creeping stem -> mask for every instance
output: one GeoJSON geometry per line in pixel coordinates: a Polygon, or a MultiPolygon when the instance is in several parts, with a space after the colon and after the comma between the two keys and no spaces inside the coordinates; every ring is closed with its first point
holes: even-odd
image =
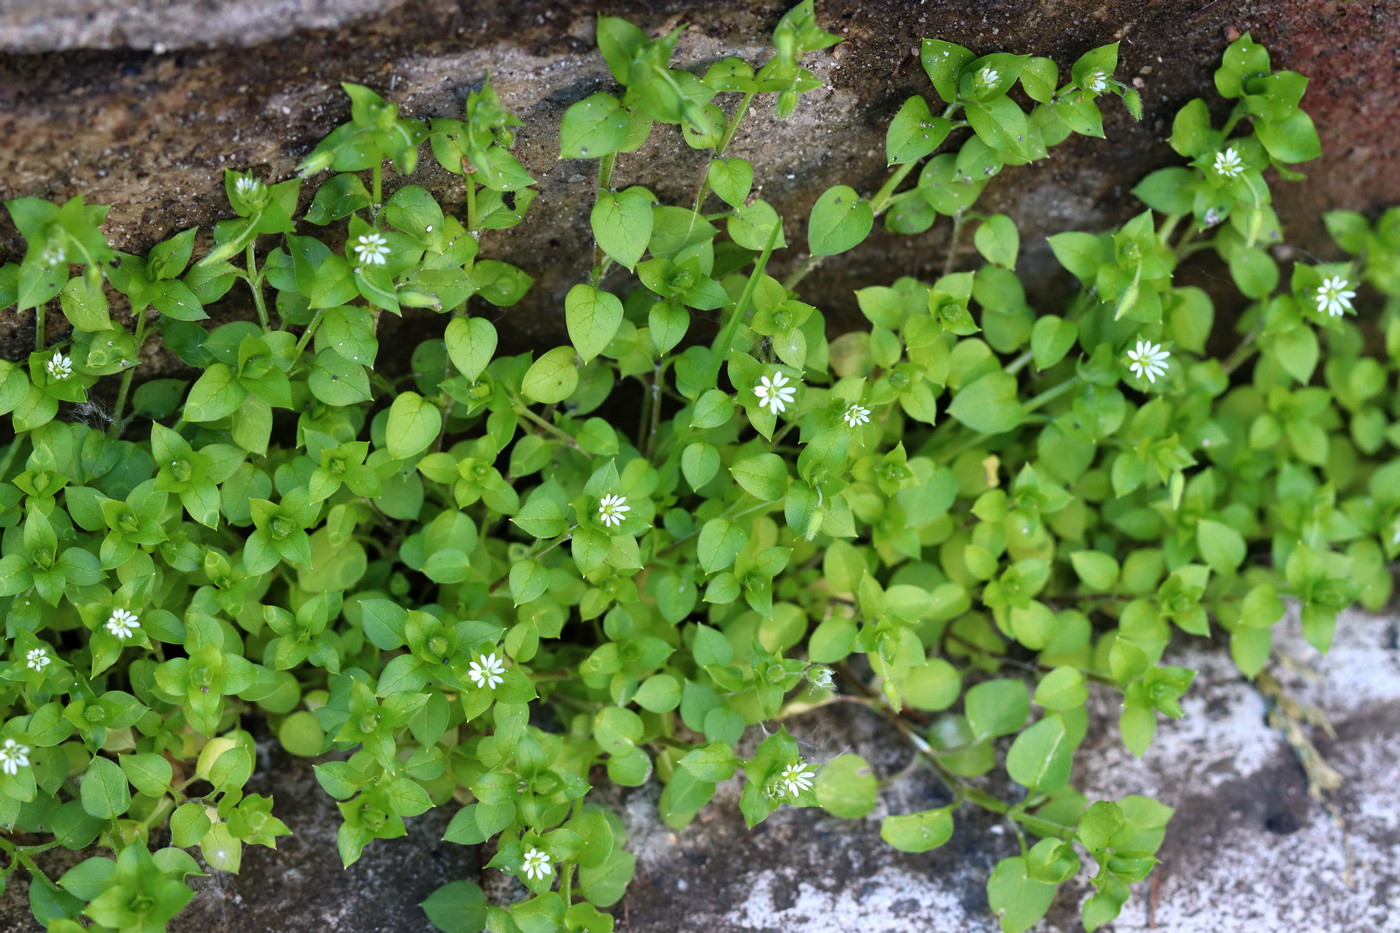
{"type": "MultiPolygon", "coordinates": [[[[739,124],[757,92],[747,92],[743,97],[733,117],[728,123],[724,134],[714,153],[711,163],[716,159],[722,158],[725,151],[732,140],[739,124]]],[[[705,196],[710,190],[709,176],[708,169],[700,182],[694,202],[692,224],[695,217],[699,216],[705,196]]]]}
{"type": "Polygon", "coordinates": [[[139,364],[146,333],[148,310],[144,309],[137,312],[134,338],[136,359],[132,361],[132,365],[123,372],[115,404],[112,421],[109,427],[109,437],[119,437],[124,427],[124,409],[134,377],[135,370],[139,364]]]}
{"type": "Polygon", "coordinates": [[[254,250],[254,244],[251,239],[246,247],[246,277],[250,287],[261,326],[265,330],[270,329],[270,320],[261,287],[262,277],[257,267],[254,250]]]}

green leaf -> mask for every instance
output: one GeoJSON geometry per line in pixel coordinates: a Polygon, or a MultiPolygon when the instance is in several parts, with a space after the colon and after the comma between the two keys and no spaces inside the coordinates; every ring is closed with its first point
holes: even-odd
{"type": "Polygon", "coordinates": [[[485,369],[495,352],[498,338],[494,326],[484,318],[454,317],[447,325],[445,336],[447,350],[454,367],[468,379],[475,381],[485,369]]]}
{"type": "Polygon", "coordinates": [[[832,255],[847,251],[862,242],[873,228],[873,211],[869,203],[862,200],[852,188],[838,184],[824,192],[814,205],[809,218],[808,231],[809,250],[813,256],[832,255]]]}
{"type": "Polygon", "coordinates": [[[560,130],[560,158],[598,158],[619,151],[626,140],[631,119],[615,96],[605,93],[597,93],[570,106],[562,119],[560,130]]]}
{"type": "Polygon", "coordinates": [[[634,188],[617,193],[603,192],[590,213],[590,222],[596,240],[600,248],[619,264],[631,270],[642,257],[651,238],[653,226],[653,212],[649,197],[634,188]]]}
{"type": "Polygon", "coordinates": [[[525,375],[522,385],[522,393],[530,400],[544,404],[553,404],[561,402],[573,395],[579,384],[579,373],[574,363],[575,354],[572,347],[557,347],[547,352],[534,362],[525,375]]]}
{"type": "Polygon", "coordinates": [[[998,370],[986,374],[960,390],[954,397],[947,412],[965,425],[983,434],[997,434],[1012,430],[1020,425],[1024,418],[1024,411],[1018,397],[1016,377],[998,370]]]}
{"type": "Polygon", "coordinates": [[[92,288],[86,276],[78,276],[69,280],[60,293],[60,306],[64,315],[76,330],[94,332],[109,330],[111,326],[106,296],[101,287],[92,288]]]}
{"type": "Polygon", "coordinates": [[[716,629],[697,623],[694,627],[694,642],[692,648],[693,655],[697,664],[702,667],[728,664],[733,658],[733,647],[727,638],[716,629]]]}
{"type": "Polygon", "coordinates": [[[747,536],[743,528],[726,518],[709,519],[702,528],[697,543],[697,557],[702,568],[708,573],[715,573],[732,565],[738,554],[746,542],[747,536]]]}
{"type": "Polygon", "coordinates": [[[478,885],[470,881],[458,880],[440,886],[420,904],[431,923],[444,933],[479,933],[485,927],[487,919],[487,907],[484,893],[478,885]]]}
{"type": "Polygon", "coordinates": [[[248,393],[231,368],[223,363],[215,363],[209,366],[191,388],[183,413],[186,420],[192,422],[203,422],[214,421],[232,414],[242,405],[248,393]]]}
{"type": "Polygon", "coordinates": [[[1011,218],[1003,214],[998,214],[987,218],[977,227],[974,237],[975,247],[989,262],[1007,269],[1014,269],[1020,244],[1019,232],[1011,218]]]}
{"type": "Polygon", "coordinates": [[[1110,590],[1118,579],[1119,569],[1118,562],[1110,555],[1095,551],[1075,551],[1070,554],[1071,563],[1083,583],[1091,590],[1097,592],[1105,592],[1110,590]]]}
{"type": "Polygon", "coordinates": [[[1151,172],[1133,189],[1133,194],[1147,206],[1163,214],[1192,214],[1194,203],[1194,194],[1199,183],[1199,175],[1190,169],[1178,165],[1151,172]]]}
{"type": "Polygon", "coordinates": [[[346,406],[369,401],[371,397],[369,380],[363,365],[350,361],[333,349],[324,349],[317,354],[312,364],[308,379],[308,384],[316,398],[332,406],[346,406]]]}
{"type": "Polygon", "coordinates": [[[880,835],[885,842],[897,849],[908,852],[925,852],[945,844],[952,836],[954,825],[951,806],[909,814],[886,816],[882,822],[880,835]]]}
{"type": "Polygon", "coordinates": [[[698,490],[710,481],[718,471],[722,462],[718,450],[712,445],[701,442],[694,442],[686,447],[682,455],[682,472],[692,489],[698,490]]]}
{"type": "Polygon", "coordinates": [[[571,288],[565,299],[566,323],[571,341],[585,363],[589,362],[606,348],[616,334],[623,318],[623,305],[615,295],[586,284],[577,284],[571,288]]]}
{"type": "Polygon", "coordinates": [[[417,393],[408,390],[396,397],[391,405],[385,434],[388,452],[394,459],[405,460],[422,452],[437,438],[442,426],[442,417],[440,409],[417,393]]]}
{"type": "Polygon", "coordinates": [[[508,263],[490,259],[477,261],[472,268],[472,279],[479,289],[478,293],[483,299],[496,306],[507,307],[516,304],[524,295],[533,281],[532,277],[520,269],[508,263]]]}
{"type": "Polygon", "coordinates": [[[1047,792],[1058,790],[1067,783],[1071,768],[1073,747],[1068,738],[1064,721],[1059,715],[1049,715],[1020,733],[1012,744],[1006,759],[1007,773],[1016,781],[1029,789],[1047,792]]]}
{"type": "Polygon", "coordinates": [[[1037,369],[1046,369],[1061,361],[1078,340],[1079,329],[1077,324],[1054,315],[1046,315],[1037,318],[1031,332],[1031,346],[1033,361],[1037,369]]]}
{"type": "Polygon", "coordinates": [[[1028,876],[1025,857],[1004,858],[995,868],[987,883],[988,900],[993,914],[997,915],[1002,933],[1022,933],[1036,923],[1048,910],[1054,898],[1056,886],[1033,879],[1028,876]]]}
{"type": "Polygon", "coordinates": [[[1018,680],[998,679],[980,683],[969,689],[965,697],[965,712],[967,720],[975,735],[979,737],[994,737],[1009,734],[1018,730],[1023,726],[1029,713],[1030,698],[1025,684],[1018,680]]]}
{"type": "Polygon", "coordinates": [[[634,698],[637,705],[650,712],[657,713],[666,713],[672,711],[680,704],[681,688],[675,677],[669,674],[662,673],[651,676],[641,684],[634,698]]]}
{"type": "Polygon", "coordinates": [[[739,760],[732,746],[723,742],[716,742],[690,751],[679,761],[679,765],[699,780],[711,782],[719,782],[732,777],[739,760]]]}
{"type": "Polygon", "coordinates": [[[99,819],[113,819],[125,813],[130,806],[131,796],[126,776],[119,765],[110,759],[98,755],[92,759],[83,775],[80,785],[80,797],[83,809],[90,815],[99,819]]]}
{"type": "Polygon", "coordinates": [[[757,498],[766,501],[775,501],[782,498],[787,490],[789,475],[786,462],[778,454],[764,453],[738,461],[729,470],[741,488],[757,498]]]}
{"type": "Polygon", "coordinates": [[[907,100],[891,122],[886,134],[886,150],[888,163],[892,165],[917,161],[928,155],[939,147],[951,130],[951,122],[946,118],[933,116],[925,99],[917,94],[907,100]]]}
{"type": "Polygon", "coordinates": [[[753,168],[751,163],[746,160],[738,158],[722,158],[711,161],[707,175],[710,187],[721,199],[734,208],[740,208],[744,203],[752,187],[753,177],[753,168]]]}
{"type": "Polygon", "coordinates": [[[1084,675],[1080,670],[1072,667],[1057,667],[1046,674],[1041,680],[1036,689],[1034,699],[1036,703],[1048,709],[1062,711],[1082,707],[1088,699],[1088,690],[1084,675]]]}
{"type": "Polygon", "coordinates": [[[1072,231],[1053,235],[1048,238],[1053,253],[1060,264],[1082,281],[1090,282],[1094,281],[1104,257],[1104,252],[1101,240],[1096,235],[1072,231]]]}
{"type": "Polygon", "coordinates": [[[923,39],[920,51],[921,63],[940,97],[947,103],[953,103],[959,99],[959,78],[963,69],[978,57],[972,51],[954,43],[933,39],[923,39]]]}
{"type": "Polygon", "coordinates": [[[1267,353],[1275,358],[1287,373],[1299,382],[1305,384],[1310,381],[1320,356],[1320,348],[1316,332],[1308,324],[1301,324],[1279,334],[1265,336],[1263,341],[1267,353]]]}
{"type": "Polygon", "coordinates": [[[910,706],[925,711],[939,711],[951,707],[961,694],[961,678],[956,668],[943,658],[931,658],[924,664],[913,667],[897,682],[904,701],[910,706]]]}
{"type": "Polygon", "coordinates": [[[837,757],[823,766],[817,774],[814,789],[818,801],[824,809],[836,816],[848,819],[858,819],[865,816],[873,810],[877,799],[878,782],[869,763],[859,755],[847,753],[837,757]]]}
{"type": "Polygon", "coordinates": [[[1226,574],[1234,572],[1244,560],[1246,553],[1246,546],[1243,536],[1234,528],[1221,522],[1202,518],[1197,524],[1196,539],[1202,557],[1217,573],[1226,574]]]}
{"type": "Polygon", "coordinates": [[[152,753],[120,755],[119,765],[126,778],[140,793],[153,798],[158,798],[168,790],[173,776],[172,764],[160,755],[152,753]]]}

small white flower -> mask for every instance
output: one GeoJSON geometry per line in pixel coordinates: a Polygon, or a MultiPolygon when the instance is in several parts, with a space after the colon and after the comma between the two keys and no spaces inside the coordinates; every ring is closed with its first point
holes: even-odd
{"type": "Polygon", "coordinates": [[[29,651],[26,657],[26,666],[31,669],[37,672],[42,672],[52,660],[45,649],[41,648],[37,648],[29,651]]]}
{"type": "Polygon", "coordinates": [[[262,187],[262,183],[257,179],[250,177],[239,177],[235,182],[235,189],[238,194],[247,197],[255,193],[262,187]]]}
{"type": "Polygon", "coordinates": [[[814,689],[831,689],[834,685],[834,676],[832,668],[823,665],[813,665],[806,672],[806,678],[814,689]]]}
{"type": "Polygon", "coordinates": [[[985,86],[990,87],[996,84],[1000,76],[998,71],[988,66],[980,70],[978,78],[980,82],[985,86]]]}
{"type": "Polygon", "coordinates": [[[113,610],[105,625],[106,629],[119,640],[124,640],[133,637],[135,630],[140,628],[138,616],[123,608],[118,608],[113,610]]]}
{"type": "Polygon", "coordinates": [[[61,380],[69,378],[73,371],[71,359],[56,351],[51,359],[45,364],[48,374],[52,379],[61,380]]]}
{"type": "Polygon", "coordinates": [[[1344,312],[1353,310],[1351,299],[1355,297],[1355,292],[1347,287],[1351,284],[1345,279],[1338,276],[1326,278],[1316,292],[1316,302],[1319,312],[1326,311],[1330,316],[1337,317],[1342,316],[1344,312]]]}
{"type": "Polygon", "coordinates": [[[782,372],[775,372],[771,378],[767,376],[761,377],[760,384],[754,387],[754,393],[760,401],[760,406],[769,408],[774,415],[782,413],[788,405],[795,401],[796,389],[790,385],[787,377],[782,372]]]}
{"type": "Polygon", "coordinates": [[[381,234],[375,232],[359,236],[353,250],[361,263],[380,265],[386,264],[386,257],[390,251],[387,241],[381,234]]]}
{"type": "Polygon", "coordinates": [[[478,688],[493,689],[504,682],[503,676],[505,669],[503,661],[494,652],[484,656],[480,656],[469,664],[468,675],[478,688]]]}
{"type": "Polygon", "coordinates": [[[12,738],[6,738],[3,745],[0,749],[0,768],[5,774],[16,775],[21,767],[26,767],[30,764],[28,756],[30,749],[26,746],[18,743],[12,738]]]}
{"type": "Polygon", "coordinates": [[[1237,178],[1243,170],[1244,165],[1240,156],[1235,148],[1231,147],[1222,152],[1218,152],[1215,157],[1213,167],[1215,171],[1222,176],[1229,178],[1237,178]]]}
{"type": "Polygon", "coordinates": [[[789,763],[780,774],[778,779],[783,791],[789,796],[796,797],[803,791],[811,789],[813,785],[812,778],[816,770],[805,763],[802,759],[798,758],[789,763]]]}
{"type": "Polygon", "coordinates": [[[542,879],[552,875],[551,857],[544,851],[531,847],[523,854],[521,869],[528,879],[542,879]]]}
{"type": "Polygon", "coordinates": [[[61,242],[54,242],[46,245],[40,256],[40,262],[47,267],[54,267],[67,262],[66,250],[61,242]]]}
{"type": "Polygon", "coordinates": [[[1134,348],[1127,352],[1127,359],[1130,369],[1140,378],[1146,378],[1150,383],[1155,381],[1156,377],[1166,372],[1166,365],[1170,354],[1160,346],[1145,340],[1139,340],[1134,348]]]}
{"type": "Polygon", "coordinates": [[[842,418],[849,427],[853,428],[870,422],[870,410],[867,408],[857,403],[852,403],[843,414],[842,418]]]}
{"type": "Polygon", "coordinates": [[[612,528],[620,525],[624,519],[624,513],[631,511],[625,496],[609,494],[602,497],[599,503],[598,513],[601,521],[612,528]]]}
{"type": "Polygon", "coordinates": [[[1107,78],[1102,72],[1096,71],[1086,77],[1084,85],[1085,89],[1094,94],[1102,94],[1107,88],[1107,78]]]}
{"type": "Polygon", "coordinates": [[[1206,210],[1202,220],[1205,227],[1212,227],[1220,223],[1223,218],[1219,211],[1215,207],[1211,207],[1206,210]]]}

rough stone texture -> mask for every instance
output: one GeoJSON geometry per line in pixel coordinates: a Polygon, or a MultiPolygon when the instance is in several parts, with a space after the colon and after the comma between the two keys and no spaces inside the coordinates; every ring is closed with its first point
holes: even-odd
{"type": "Polygon", "coordinates": [[[0,6],[0,48],[8,52],[46,52],[79,49],[141,49],[159,53],[175,49],[220,45],[252,45],[281,38],[304,29],[336,29],[368,14],[382,14],[402,5],[403,0],[192,0],[149,0],[145,3],[116,5],[100,0],[11,0],[0,6]]]}
{"type": "MultiPolygon", "coordinates": [[[[612,84],[592,42],[595,12],[629,16],[653,32],[688,22],[677,60],[693,68],[732,53],[754,60],[788,0],[703,3],[692,0],[602,0],[598,3],[357,0],[353,2],[134,0],[117,9],[91,0],[11,0],[0,9],[0,48],[16,53],[0,61],[0,199],[28,195],[113,204],[105,230],[118,247],[139,252],[171,232],[223,217],[221,169],[251,167],[273,179],[286,178],[311,145],[347,115],[341,80],[372,84],[415,116],[457,116],[467,91],[489,71],[505,103],[525,119],[519,155],[540,181],[541,197],[522,227],[487,237],[486,253],[510,257],[538,277],[537,287],[511,315],[510,350],[547,345],[561,338],[559,298],[586,271],[593,162],[557,161],[557,123],[569,103],[612,84]]],[[[787,219],[789,242],[802,244],[806,213],[819,191],[841,181],[871,193],[885,177],[883,140],[885,124],[909,93],[931,92],[916,55],[920,36],[941,36],[980,50],[1002,49],[1051,55],[1065,65],[1089,47],[1121,39],[1121,78],[1141,83],[1147,115],[1140,125],[1110,104],[1106,141],[1075,138],[1041,165],[1003,173],[985,193],[981,209],[1009,211],[1021,225],[1032,299],[1064,291],[1041,236],[1065,228],[1098,229],[1135,211],[1128,190],[1146,171],[1176,159],[1162,143],[1175,110],[1193,95],[1213,96],[1210,77],[1229,36],[1249,30],[1272,50],[1275,67],[1300,69],[1313,79],[1305,104],[1319,124],[1325,153],[1303,185],[1279,186],[1277,201],[1291,239],[1306,250],[1329,252],[1316,218],[1332,207],[1380,208],[1400,196],[1400,163],[1393,131],[1400,74],[1400,8],[1379,0],[1124,0],[1110,4],[1075,0],[992,0],[977,4],[899,0],[821,0],[818,19],[848,41],[809,59],[829,88],[805,96],[795,118],[780,124],[766,103],[742,129],[731,153],[755,160],[762,192],[787,219]]],[[[852,312],[851,290],[906,274],[929,276],[941,268],[946,224],[914,239],[879,232],[856,251],[834,259],[808,280],[806,292],[840,321],[852,312]]],[[[666,200],[688,202],[704,164],[664,127],[641,152],[620,158],[615,183],[647,183],[666,200]]],[[[30,346],[32,322],[9,312],[0,323],[0,353],[13,358],[30,346]]],[[[415,179],[456,204],[452,177],[425,165],[415,179]]],[[[7,218],[0,218],[0,253],[19,242],[7,218]]],[[[779,272],[801,259],[795,246],[774,259],[779,272]]],[[[237,295],[215,317],[246,314],[237,295]]]]}

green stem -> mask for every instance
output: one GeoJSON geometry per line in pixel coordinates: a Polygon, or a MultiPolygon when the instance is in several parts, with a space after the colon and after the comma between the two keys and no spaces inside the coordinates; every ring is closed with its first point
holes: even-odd
{"type": "Polygon", "coordinates": [[[658,441],[661,415],[661,393],[664,368],[659,360],[655,365],[649,398],[650,412],[649,425],[646,438],[645,453],[648,460],[653,459],[658,441]]]}
{"type": "Polygon", "coordinates": [[[144,309],[136,313],[135,342],[135,359],[131,367],[123,372],[114,408],[113,419],[109,428],[109,437],[118,438],[124,429],[124,410],[136,369],[139,365],[141,352],[145,340],[148,311],[144,309]]]}
{"type": "Polygon", "coordinates": [[[770,258],[781,230],[781,222],[776,223],[762,252],[759,257],[729,320],[713,349],[710,369],[705,385],[712,387],[717,386],[720,370],[727,359],[739,326],[746,317],[748,306],[770,258]]]}
{"type": "MultiPolygon", "coordinates": [[[[733,512],[733,505],[718,517],[732,521],[769,507],[773,506],[778,503],[764,501],[737,512],[733,512]]],[[[692,531],[674,540],[655,553],[658,558],[672,551],[700,533],[700,528],[698,527],[692,531]]]]}
{"type": "MultiPolygon", "coordinates": [[[[1080,378],[1075,375],[1032,398],[1023,408],[1024,414],[1029,414],[1068,392],[1078,384],[1080,378]]],[[[934,454],[938,463],[949,462],[968,449],[995,435],[979,432],[966,437],[963,441],[934,454]]]]}
{"type": "Polygon", "coordinates": [[[1023,408],[1026,413],[1032,412],[1068,392],[1078,384],[1079,376],[1075,375],[1033,397],[1023,408]]]}
{"type": "MultiPolygon", "coordinates": [[[[1066,839],[1074,839],[1077,829],[1020,812],[1017,808],[977,788],[942,764],[934,750],[924,738],[912,730],[904,718],[887,706],[876,707],[904,736],[955,794],[958,801],[966,800],[1018,823],[1040,836],[1054,836],[1066,839]]],[[[868,695],[873,695],[873,691],[858,678],[850,678],[857,688],[868,695]]]]}
{"type": "Polygon", "coordinates": [[[382,190],[382,162],[376,162],[372,169],[372,194],[373,202],[372,209],[376,216],[383,203],[382,190]]]}
{"type": "Polygon", "coordinates": [[[899,166],[891,175],[871,199],[870,204],[874,213],[877,217],[887,209],[898,187],[903,181],[918,164],[917,162],[907,162],[899,166]]]}
{"type": "Polygon", "coordinates": [[[270,320],[261,289],[262,278],[257,267],[254,251],[254,243],[250,240],[245,251],[247,280],[252,291],[255,306],[261,326],[266,332],[270,327],[270,320]]]}
{"type": "Polygon", "coordinates": [[[1237,124],[1247,113],[1244,102],[1242,101],[1235,106],[1222,129],[1220,139],[1227,139],[1237,124]]]}
{"type": "Polygon", "coordinates": [[[44,351],[46,344],[46,308],[47,302],[42,302],[35,306],[35,316],[36,326],[35,337],[36,351],[44,351]]]}
{"type": "MultiPolygon", "coordinates": [[[[888,209],[897,189],[921,160],[900,164],[871,199],[870,203],[874,217],[878,218],[888,209]]],[[[821,265],[827,257],[809,255],[805,261],[784,280],[784,287],[791,291],[809,274],[821,265]]],[[[947,106],[943,114],[944,118],[950,117],[960,105],[955,103],[947,106]]],[[[967,124],[954,124],[954,129],[967,124]]]]}
{"type": "Polygon", "coordinates": [[[22,444],[22,438],[17,435],[11,441],[2,459],[0,459],[0,481],[3,481],[9,470],[22,444]]]}
{"type": "Polygon", "coordinates": [[[575,449],[579,449],[576,439],[537,414],[517,399],[514,406],[517,413],[523,416],[547,432],[555,436],[575,449]]]}
{"type": "MultiPolygon", "coordinates": [[[[471,177],[465,175],[466,189],[467,227],[470,234],[479,241],[480,237],[477,198],[477,185],[471,177]]],[[[470,274],[475,258],[475,253],[466,265],[466,271],[470,274]]]]}
{"type": "MultiPolygon", "coordinates": [[[[1254,354],[1258,350],[1257,339],[1263,329],[1263,315],[1259,319],[1236,348],[1222,365],[1224,373],[1229,376],[1254,354]]],[[[4,472],[0,472],[1,477],[4,472]]]]}
{"type": "MultiPolygon", "coordinates": [[[[610,153],[599,159],[598,173],[595,197],[595,204],[610,188],[616,160],[616,153],[610,153]]],[[[607,258],[596,238],[593,254],[592,271],[590,275],[590,284],[597,286],[601,281],[607,270],[605,264],[607,258]]]]}
{"type": "MultiPolygon", "coordinates": [[[[739,124],[746,112],[757,92],[747,92],[743,97],[734,115],[727,125],[726,130],[711,159],[711,165],[715,159],[722,158],[725,151],[732,140],[739,124]]],[[[708,168],[697,191],[692,214],[699,217],[704,199],[710,189],[708,168]]]]}
{"type": "Polygon", "coordinates": [[[56,842],[34,847],[19,846],[0,836],[0,850],[10,855],[12,860],[12,870],[15,863],[27,869],[33,879],[40,879],[51,887],[56,887],[46,874],[31,858],[30,853],[42,851],[52,847],[56,842]]]}
{"type": "Polygon", "coordinates": [[[952,271],[956,256],[956,252],[965,221],[964,211],[959,210],[953,216],[953,226],[949,238],[948,248],[943,269],[943,275],[949,275],[952,271]]]}
{"type": "Polygon", "coordinates": [[[296,352],[299,358],[301,353],[306,347],[314,335],[321,322],[324,315],[325,309],[317,309],[314,314],[312,319],[307,325],[300,337],[296,346],[296,352]]]}
{"type": "MultiPolygon", "coordinates": [[[[537,560],[571,539],[578,526],[576,524],[570,526],[568,530],[545,544],[539,544],[521,560],[537,560]]],[[[488,589],[488,594],[494,594],[498,589],[509,580],[509,572],[495,579],[488,589]]]]}
{"type": "Polygon", "coordinates": [[[1017,373],[1022,369],[1033,359],[1033,355],[1032,351],[1027,350],[1013,360],[1004,367],[1004,371],[1008,374],[1013,375],[1017,373]]]}

